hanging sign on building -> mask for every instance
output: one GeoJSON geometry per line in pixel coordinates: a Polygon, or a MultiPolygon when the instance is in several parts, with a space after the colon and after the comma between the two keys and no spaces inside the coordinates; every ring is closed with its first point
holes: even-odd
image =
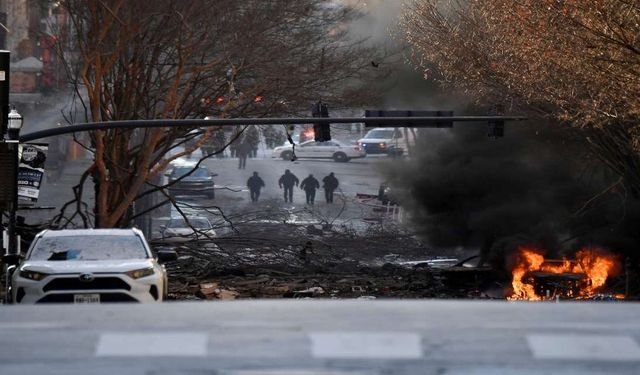
{"type": "Polygon", "coordinates": [[[46,160],[48,145],[44,144],[22,144],[21,147],[17,178],[18,188],[18,197],[36,201],[39,195],[41,185],[44,173],[44,165],[46,160]]]}

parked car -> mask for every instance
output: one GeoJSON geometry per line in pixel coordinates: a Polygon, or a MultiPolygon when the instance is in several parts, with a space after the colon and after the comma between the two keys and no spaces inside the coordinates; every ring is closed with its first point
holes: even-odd
{"type": "Polygon", "coordinates": [[[160,251],[155,259],[143,234],[138,229],[83,229],[81,230],[46,230],[37,234],[28,251],[26,257],[13,274],[11,286],[12,300],[17,303],[27,304],[40,303],[65,303],[142,302],[162,302],[167,296],[167,276],[164,266],[159,263],[174,260],[178,257],[174,251],[160,251]]]}
{"type": "Polygon", "coordinates": [[[169,192],[172,196],[183,195],[204,195],[211,199],[215,199],[214,182],[213,177],[217,176],[217,174],[213,173],[205,166],[196,167],[192,166],[176,166],[168,175],[169,183],[171,184],[168,188],[169,192]]]}
{"type": "MultiPolygon", "coordinates": [[[[366,156],[365,152],[360,146],[354,145],[345,145],[335,141],[319,142],[311,140],[295,146],[295,157],[300,158],[331,159],[337,162],[347,162],[352,159],[357,158],[362,158],[366,156]]],[[[272,154],[272,158],[281,158],[284,160],[291,160],[293,156],[294,152],[292,145],[284,145],[274,148],[272,154]]]]}
{"type": "Polygon", "coordinates": [[[163,240],[178,241],[185,241],[194,239],[198,239],[215,237],[216,233],[210,221],[205,217],[188,217],[188,224],[183,217],[172,217],[167,225],[162,228],[161,232],[163,240]]]}

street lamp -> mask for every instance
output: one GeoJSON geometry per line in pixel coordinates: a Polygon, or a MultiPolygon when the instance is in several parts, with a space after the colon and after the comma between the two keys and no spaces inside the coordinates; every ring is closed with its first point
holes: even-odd
{"type": "Polygon", "coordinates": [[[23,123],[23,119],[22,115],[17,112],[15,108],[12,108],[8,115],[8,122],[7,127],[8,129],[7,134],[9,140],[19,140],[19,133],[22,127],[23,123]]]}
{"type": "MultiPolygon", "coordinates": [[[[4,256],[4,262],[7,267],[6,269],[5,280],[6,291],[5,302],[11,302],[10,290],[9,288],[11,275],[19,262],[19,254],[16,230],[16,215],[18,207],[18,197],[17,180],[12,182],[13,193],[11,198],[13,202],[10,206],[9,215],[8,238],[8,243],[7,252],[4,256]]],[[[11,145],[14,170],[12,178],[17,179],[18,170],[19,156],[19,133],[23,124],[23,117],[13,107],[7,115],[6,137],[3,142],[11,145]]]]}

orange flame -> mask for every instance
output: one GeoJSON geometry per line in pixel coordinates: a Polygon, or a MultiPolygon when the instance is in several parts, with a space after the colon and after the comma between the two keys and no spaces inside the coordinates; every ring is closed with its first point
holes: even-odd
{"type": "Polygon", "coordinates": [[[531,274],[537,272],[552,274],[572,274],[576,281],[577,295],[571,290],[565,291],[562,297],[581,298],[589,298],[599,293],[604,286],[608,277],[617,274],[620,269],[620,264],[616,257],[598,248],[585,248],[577,252],[573,261],[565,258],[557,261],[545,260],[542,251],[528,247],[519,247],[512,271],[512,294],[506,298],[512,300],[527,300],[536,301],[551,298],[551,295],[540,295],[536,291],[531,274]]]}

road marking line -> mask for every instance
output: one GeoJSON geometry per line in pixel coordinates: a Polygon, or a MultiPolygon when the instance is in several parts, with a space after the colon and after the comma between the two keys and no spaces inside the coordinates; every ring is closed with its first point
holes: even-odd
{"type": "Polygon", "coordinates": [[[584,360],[619,361],[640,361],[640,347],[632,337],[623,335],[595,335],[573,334],[531,334],[527,336],[527,341],[534,358],[539,359],[584,360]]]}
{"type": "Polygon", "coordinates": [[[317,332],[309,334],[311,342],[312,356],[318,358],[354,358],[399,359],[416,359],[421,358],[423,354],[421,336],[417,334],[407,333],[387,333],[353,332],[348,333],[338,332],[317,332]]]}
{"type": "Polygon", "coordinates": [[[100,357],[111,356],[207,356],[208,337],[206,334],[194,333],[104,333],[100,335],[95,355],[100,357]]]}
{"type": "Polygon", "coordinates": [[[366,372],[357,370],[355,371],[351,371],[315,370],[303,370],[287,369],[277,370],[269,369],[267,370],[243,370],[231,372],[230,375],[298,375],[371,375],[375,374],[371,371],[366,371],[366,372]]]}

